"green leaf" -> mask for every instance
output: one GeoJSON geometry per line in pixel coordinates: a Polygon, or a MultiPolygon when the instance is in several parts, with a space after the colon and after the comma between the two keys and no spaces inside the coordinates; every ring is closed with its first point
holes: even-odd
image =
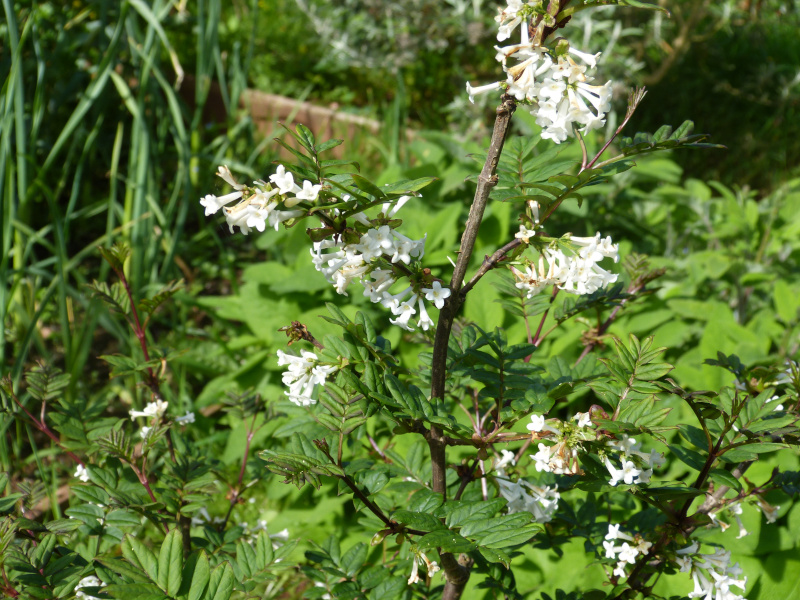
{"type": "Polygon", "coordinates": [[[352,174],[353,184],[359,189],[375,198],[376,200],[385,199],[386,195],[383,190],[382,190],[369,180],[357,174],[352,174]]]}
{"type": "Polygon", "coordinates": [[[173,528],[166,536],[161,546],[158,561],[158,574],[157,583],[167,594],[171,596],[175,595],[180,587],[182,578],[183,560],[183,550],[181,533],[178,528],[173,528]]]}
{"type": "Polygon", "coordinates": [[[705,464],[706,460],[701,454],[692,450],[676,445],[670,445],[669,447],[671,451],[679,460],[693,469],[698,471],[702,471],[705,464]]]}
{"type": "Polygon", "coordinates": [[[233,592],[234,582],[235,579],[233,570],[229,562],[225,561],[219,565],[211,572],[207,592],[205,596],[205,600],[229,600],[233,592]]]}
{"type": "Polygon", "coordinates": [[[155,584],[143,583],[134,583],[132,584],[122,584],[110,585],[104,588],[104,591],[114,598],[121,600],[169,600],[159,588],[155,584]]]}
{"type": "Polygon", "coordinates": [[[326,151],[336,147],[342,144],[345,141],[341,139],[331,139],[326,141],[319,144],[315,145],[315,150],[318,154],[326,151]]]}
{"type": "Polygon", "coordinates": [[[181,589],[178,594],[180,596],[186,595],[186,600],[201,600],[209,582],[210,576],[210,569],[209,562],[206,552],[202,551],[192,553],[187,559],[183,568],[181,589]]]}
{"type": "Polygon", "coordinates": [[[718,468],[710,469],[709,476],[714,483],[732,488],[739,492],[743,489],[742,485],[737,478],[733,476],[730,472],[718,468]]]}
{"type": "Polygon", "coordinates": [[[430,532],[418,541],[418,546],[423,550],[434,549],[439,548],[441,551],[455,553],[469,552],[475,549],[476,545],[460,535],[446,529],[430,532]]]}
{"type": "Polygon", "coordinates": [[[265,569],[273,560],[273,552],[272,543],[266,530],[259,531],[256,541],[256,564],[259,571],[265,569]]]}
{"type": "Polygon", "coordinates": [[[544,530],[544,526],[540,524],[536,523],[534,524],[529,524],[519,528],[513,528],[494,531],[480,537],[477,541],[481,547],[494,548],[506,548],[526,543],[537,534],[544,530]]]}
{"type": "Polygon", "coordinates": [[[392,515],[392,519],[410,528],[425,531],[432,531],[446,528],[440,520],[431,514],[406,510],[397,510],[392,515]]]}
{"type": "Polygon", "coordinates": [[[506,553],[501,550],[479,546],[478,550],[487,561],[491,563],[502,563],[508,570],[510,567],[510,558],[506,553]]]}
{"type": "Polygon", "coordinates": [[[135,566],[141,569],[155,582],[158,577],[158,562],[154,553],[136,538],[130,535],[126,535],[123,540],[122,547],[123,556],[135,566]]]}
{"type": "Polygon", "coordinates": [[[340,566],[348,577],[352,577],[364,566],[368,553],[368,546],[363,543],[357,543],[344,554],[341,559],[340,566]]]}
{"type": "Polygon", "coordinates": [[[256,555],[254,550],[250,544],[242,540],[239,540],[236,545],[236,562],[245,578],[251,578],[258,570],[256,562],[256,555]]]}

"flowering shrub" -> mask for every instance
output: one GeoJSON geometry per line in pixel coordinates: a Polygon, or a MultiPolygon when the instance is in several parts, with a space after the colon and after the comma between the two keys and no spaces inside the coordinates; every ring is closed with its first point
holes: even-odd
{"type": "MultiPolygon", "coordinates": [[[[682,580],[690,598],[743,599],[750,576],[710,531],[736,520],[741,538],[748,534],[740,515],[752,506],[773,523],[781,510],[765,496],[798,494],[798,472],[780,468],[754,484],[744,474],[765,455],[797,446],[800,367],[786,356],[776,364],[749,366],[722,351],[706,363],[729,372],[734,385],[711,391],[689,391],[668,377],[673,369],[651,337],[610,338],[606,333],[625,308],[644,302],[665,270],[651,268],[644,257],[622,256],[623,273],[606,270],[621,262],[620,242],[598,233],[584,238],[560,229],[553,215],[574,199],[580,208],[592,189],[633,168],[633,157],[684,147],[705,147],[703,135],[691,135],[691,125],[617,139],[644,97],[642,89],[631,95],[625,119],[596,152],[590,152],[585,136],[604,127],[611,85],[594,86],[588,73],[598,59],[552,37],[579,11],[609,2],[510,0],[497,17],[499,42],[520,31],[520,44],[497,49],[506,78],[468,93],[496,93],[501,103],[459,246],[449,266],[426,255],[427,234],[417,240],[404,232],[404,219],[436,178],[423,177],[380,185],[360,174],[359,164],[323,156],[343,140],[320,141],[303,125],[290,132],[294,145],[281,142],[299,162],[279,164],[267,178],[246,185],[224,165],[217,174],[232,191],[201,198],[207,216],[222,213],[233,235],[306,226],[308,262],[344,301],[343,307],[328,302],[326,319],[338,332],[318,339],[308,325],[294,320],[282,328],[299,353],[277,350],[284,395],[270,403],[253,394],[231,397],[225,406],[245,438],[239,471],[228,474],[204,442],[185,434],[198,416],[177,408],[165,367],[177,357],[154,344],[149,317],[181,289],[174,284],[137,303],[124,270],[130,251],[123,245],[101,251],[118,281],[92,285],[94,293],[125,319],[139,347],[137,357],[104,355],[113,376],[133,378],[147,389],[151,400],[123,417],[103,417],[104,407],[61,395],[70,378],[44,365],[28,372],[26,391],[41,407],[31,411],[9,378],[3,385],[5,408],[50,439],[76,466],[68,518],[40,523],[29,514],[33,490],[5,497],[0,535],[5,593],[10,596],[209,599],[296,594],[309,598],[459,598],[485,591],[484,597],[523,597],[516,580],[527,567],[521,558],[529,551],[561,553],[577,540],[602,572],[606,587],[578,584],[578,593],[555,589],[555,596],[613,600],[674,593],[667,580],[682,580]],[[343,552],[336,534],[298,559],[292,530],[270,535],[263,518],[254,527],[230,521],[259,478],[250,459],[255,452],[268,470],[300,488],[332,482],[352,503],[363,539],[343,552]],[[504,296],[502,306],[524,323],[524,334],[457,318],[473,291],[493,283],[504,296]],[[488,204],[505,202],[518,213],[519,230],[481,260],[474,253],[488,204]],[[541,347],[572,317],[592,323],[576,361],[540,357],[541,347]],[[289,444],[253,446],[256,433],[281,410],[294,414],[289,444]],[[541,141],[509,136],[512,117],[519,106],[526,107],[542,130],[541,141]],[[381,324],[346,305],[359,292],[384,314],[381,324]],[[549,148],[575,137],[581,159],[560,163],[549,148]],[[417,364],[405,364],[390,335],[416,353],[417,364]],[[209,497],[228,504],[223,516],[209,513],[209,497]],[[693,415],[693,423],[669,420],[676,407],[693,415]]],[[[615,3],[642,6],[638,0],[619,0],[615,3]]]]}

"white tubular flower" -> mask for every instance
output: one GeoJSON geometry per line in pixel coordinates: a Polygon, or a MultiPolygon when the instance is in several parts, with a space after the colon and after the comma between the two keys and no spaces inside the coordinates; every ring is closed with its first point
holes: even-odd
{"type": "Polygon", "coordinates": [[[290,388],[285,394],[293,403],[299,406],[308,406],[316,403],[312,396],[316,385],[324,385],[327,375],[335,371],[337,367],[330,365],[318,365],[317,356],[312,352],[302,351],[300,356],[291,355],[278,350],[277,354],[279,367],[288,365],[288,370],[282,374],[283,384],[290,388]]]}
{"type": "Polygon", "coordinates": [[[692,592],[688,593],[688,597],[691,598],[703,597],[709,600],[711,600],[714,589],[713,583],[706,578],[699,570],[696,569],[692,571],[692,575],[695,587],[692,592]]]}
{"type": "Polygon", "coordinates": [[[496,478],[500,494],[508,502],[507,509],[509,514],[520,512],[530,512],[537,523],[546,523],[552,520],[556,511],[560,497],[556,487],[551,488],[532,485],[521,479],[515,483],[502,477],[496,478]]]}
{"type": "Polygon", "coordinates": [[[148,418],[156,417],[160,418],[165,412],[168,406],[168,402],[158,399],[156,401],[148,403],[143,411],[131,410],[129,414],[131,418],[143,417],[148,418]]]}
{"type": "Polygon", "coordinates": [[[578,412],[573,416],[573,420],[577,421],[577,428],[584,428],[591,427],[593,424],[591,418],[590,412],[582,413],[578,412]]]}
{"type": "Polygon", "coordinates": [[[473,87],[468,81],[466,84],[466,89],[471,103],[474,103],[474,96],[482,94],[487,93],[491,91],[500,89],[502,82],[497,82],[489,84],[483,86],[473,87]]]}
{"type": "Polygon", "coordinates": [[[437,281],[433,281],[431,288],[422,288],[421,292],[425,294],[426,300],[433,303],[437,309],[442,309],[445,301],[451,294],[451,289],[442,286],[441,282],[437,281]]]}
{"type": "Polygon", "coordinates": [[[424,254],[424,248],[426,236],[419,240],[413,240],[405,236],[394,230],[391,230],[396,239],[393,244],[394,252],[391,258],[391,262],[394,263],[401,261],[409,265],[412,257],[421,258],[424,254]]]}
{"type": "Polygon", "coordinates": [[[240,191],[236,191],[220,197],[211,194],[207,195],[200,200],[200,204],[205,208],[205,216],[209,216],[214,214],[220,210],[224,206],[236,200],[240,199],[244,194],[240,191]]]}
{"type": "Polygon", "coordinates": [[[284,203],[287,208],[291,208],[300,202],[303,201],[313,202],[317,200],[319,192],[322,188],[322,184],[315,185],[311,182],[307,180],[304,180],[302,190],[297,191],[294,198],[287,198],[284,203]]]}
{"type": "Polygon", "coordinates": [[[408,586],[421,581],[419,577],[419,566],[424,565],[428,576],[432,576],[440,570],[440,569],[435,561],[430,561],[424,552],[412,550],[414,554],[412,558],[412,571],[408,581],[408,586]]]}
{"type": "Polygon", "coordinates": [[[590,67],[592,68],[596,67],[597,60],[602,53],[599,52],[593,55],[579,51],[571,47],[570,47],[568,52],[577,56],[590,67]]]}
{"type": "Polygon", "coordinates": [[[529,208],[530,208],[533,219],[535,225],[538,226],[540,222],[540,210],[541,206],[539,202],[534,200],[529,200],[528,203],[529,208]]]}
{"type": "Polygon", "coordinates": [[[637,549],[626,542],[622,544],[619,550],[618,557],[621,562],[626,562],[630,564],[635,564],[638,553],[637,549]]]}
{"type": "Polygon", "coordinates": [[[500,458],[495,457],[495,461],[494,468],[497,470],[501,470],[505,468],[508,464],[514,466],[516,462],[514,452],[508,450],[502,449],[500,458]]]}
{"type": "Polygon", "coordinates": [[[597,233],[594,237],[580,237],[569,235],[564,237],[575,245],[580,246],[579,255],[582,259],[598,262],[605,258],[612,258],[615,262],[619,262],[619,253],[617,244],[613,244],[610,235],[603,239],[601,239],[601,234],[597,233]]]}
{"type": "Polygon", "coordinates": [[[716,590],[716,598],[723,600],[743,600],[742,596],[734,593],[729,590],[730,586],[734,586],[739,588],[743,591],[745,590],[747,582],[747,577],[740,580],[734,579],[730,577],[730,573],[721,574],[714,571],[709,571],[714,581],[714,587],[716,590]]]}
{"type": "Polygon", "coordinates": [[[535,462],[535,467],[538,472],[544,471],[549,473],[551,470],[550,464],[551,454],[551,448],[545,444],[541,443],[538,446],[538,451],[535,455],[531,455],[531,457],[535,462]]]}
{"type": "Polygon", "coordinates": [[[382,211],[387,217],[391,218],[410,200],[412,196],[405,195],[398,198],[398,199],[393,206],[391,203],[384,203],[382,206],[382,211]]]}
{"type": "Polygon", "coordinates": [[[410,293],[413,293],[413,288],[410,286],[404,290],[396,294],[391,294],[385,291],[380,301],[383,306],[391,311],[393,315],[398,315],[402,313],[401,303],[406,296],[410,293]]]}
{"type": "Polygon", "coordinates": [[[767,523],[774,523],[777,518],[777,514],[781,506],[773,506],[766,502],[761,496],[757,496],[757,500],[758,506],[764,515],[766,519],[767,523]]]}
{"type": "Polygon", "coordinates": [[[246,186],[240,184],[234,179],[232,174],[230,170],[227,165],[223,165],[218,167],[217,175],[221,178],[234,189],[238,191],[244,190],[246,186]]]}
{"type": "Polygon", "coordinates": [[[146,440],[150,434],[152,430],[152,427],[145,426],[141,429],[140,433],[140,437],[144,440],[146,440]]]}
{"type": "Polygon", "coordinates": [[[741,515],[743,511],[741,504],[738,502],[734,502],[726,507],[729,512],[733,515],[736,521],[739,528],[739,533],[736,539],[740,539],[745,536],[749,535],[749,533],[744,526],[741,520],[741,515]]]}
{"type": "Polygon", "coordinates": [[[625,565],[625,561],[620,561],[617,565],[615,569],[613,571],[613,575],[614,575],[621,578],[627,577],[627,575],[624,569],[625,565]]]}
{"type": "Polygon", "coordinates": [[[420,318],[417,324],[423,331],[426,331],[435,325],[434,321],[430,318],[425,308],[423,300],[420,296],[418,299],[418,306],[420,318]]]}
{"type": "Polygon", "coordinates": [[[538,265],[538,271],[534,265],[530,265],[526,267],[524,272],[520,271],[513,267],[510,267],[511,272],[517,280],[515,285],[518,289],[526,291],[526,297],[529,299],[540,293],[547,287],[551,285],[558,284],[559,280],[555,277],[556,273],[556,263],[550,262],[549,267],[545,268],[545,263],[544,256],[540,255],[538,265]]]}
{"type": "Polygon", "coordinates": [[[616,554],[618,547],[614,545],[613,541],[603,541],[603,546],[605,550],[605,557],[612,560],[616,559],[616,554]]]}
{"type": "Polygon", "coordinates": [[[679,556],[674,559],[679,566],[679,572],[690,572],[693,565],[693,561],[692,561],[691,557],[679,556]]]}
{"type": "Polygon", "coordinates": [[[295,184],[292,172],[287,172],[283,165],[277,165],[276,173],[270,176],[270,182],[274,183],[278,188],[280,194],[285,195],[291,193],[295,194],[301,191],[299,187],[295,184]]]}
{"type": "Polygon", "coordinates": [[[365,261],[370,261],[383,255],[384,251],[392,249],[394,245],[394,241],[391,233],[391,229],[387,226],[381,226],[381,227],[367,231],[361,238],[360,242],[355,247],[363,256],[365,261]]]}
{"type": "MultiPolygon", "coordinates": [[[[258,210],[257,206],[246,203],[242,203],[230,209],[225,209],[225,217],[228,224],[230,232],[234,234],[234,227],[239,227],[240,231],[243,235],[248,235],[251,227],[248,223],[258,210]]],[[[256,222],[259,220],[256,217],[256,222]]]]}
{"type": "Polygon", "coordinates": [[[183,426],[187,424],[191,424],[195,422],[195,416],[194,412],[187,411],[185,415],[181,417],[176,417],[175,422],[183,426]]]}
{"type": "Polygon", "coordinates": [[[89,470],[83,464],[79,464],[76,469],[74,476],[83,482],[89,482],[89,470]]]}
{"type": "Polygon", "coordinates": [[[414,293],[409,300],[400,304],[395,311],[393,308],[393,313],[399,317],[396,319],[390,319],[390,322],[408,331],[414,331],[409,325],[408,322],[413,315],[417,313],[414,307],[418,296],[414,293]]]}
{"type": "Polygon", "coordinates": [[[520,239],[523,243],[528,244],[530,243],[530,238],[535,237],[536,233],[536,230],[531,230],[524,226],[525,225],[520,225],[519,233],[518,231],[515,235],[515,239],[520,239]]]}
{"type": "Polygon", "coordinates": [[[622,434],[622,438],[619,440],[612,440],[607,442],[607,446],[615,449],[623,453],[627,457],[633,454],[638,454],[642,444],[637,443],[635,438],[631,438],[626,434],[622,434]]]}
{"type": "Polygon", "coordinates": [[[609,459],[606,456],[604,463],[610,474],[611,478],[609,481],[609,485],[616,486],[624,477],[622,470],[616,469],[609,459]]]}
{"type": "Polygon", "coordinates": [[[389,270],[375,269],[370,272],[370,276],[373,281],[362,279],[362,283],[364,287],[363,295],[369,297],[373,303],[381,302],[386,292],[392,287],[396,281],[393,277],[393,273],[389,270]]]}
{"type": "Polygon", "coordinates": [[[562,433],[559,430],[548,424],[543,415],[531,414],[531,423],[527,424],[526,428],[533,433],[543,433],[541,432],[551,433],[558,436],[562,433]]]}

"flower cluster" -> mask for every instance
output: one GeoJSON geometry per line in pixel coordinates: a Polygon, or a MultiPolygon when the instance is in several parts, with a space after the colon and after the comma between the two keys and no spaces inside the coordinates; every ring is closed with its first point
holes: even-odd
{"type": "Polygon", "coordinates": [[[324,385],[326,379],[329,374],[337,370],[336,366],[319,364],[315,353],[307,351],[302,351],[300,356],[285,353],[279,350],[277,353],[279,366],[288,365],[289,369],[282,374],[282,382],[288,387],[289,391],[284,392],[291,402],[299,406],[307,406],[317,403],[312,394],[317,384],[324,385]]]}
{"type": "MultiPolygon", "coordinates": [[[[412,284],[397,293],[390,293],[391,288],[399,281],[393,268],[380,268],[400,263],[409,266],[414,258],[421,258],[424,254],[425,238],[412,240],[386,225],[368,229],[357,243],[346,244],[340,239],[327,239],[314,243],[311,253],[314,265],[335,288],[338,293],[346,295],[346,289],[353,280],[358,280],[364,287],[364,296],[390,310],[395,317],[391,322],[409,331],[413,330],[410,323],[412,317],[418,314],[417,326],[426,331],[434,325],[423,302],[423,297],[441,310],[451,291],[443,287],[439,281],[433,281],[430,288],[412,284]]],[[[391,213],[386,213],[391,216],[404,201],[403,197],[391,213]]],[[[362,223],[372,224],[364,217],[362,223]]]]}
{"type": "Polygon", "coordinates": [[[77,478],[83,482],[87,482],[90,480],[89,471],[84,465],[80,464],[77,467],[75,472],[73,476],[77,478]]]}
{"type": "Polygon", "coordinates": [[[555,439],[556,443],[552,446],[542,443],[538,443],[538,452],[530,457],[535,461],[536,471],[570,475],[582,473],[578,461],[578,453],[584,441],[594,440],[596,436],[588,413],[578,413],[572,418],[576,423],[563,422],[557,419],[547,420],[541,415],[531,415],[531,422],[527,426],[534,439],[555,439]]]}
{"type": "MultiPolygon", "coordinates": [[[[542,415],[531,415],[531,422],[527,426],[534,440],[545,439],[555,441],[554,446],[539,442],[537,454],[531,455],[537,471],[568,475],[582,474],[578,459],[579,451],[583,451],[583,442],[598,440],[598,434],[593,426],[590,413],[576,413],[570,422],[563,422],[557,419],[546,420],[542,415]]],[[[649,483],[654,468],[662,466],[665,460],[662,454],[654,451],[647,453],[641,452],[641,445],[624,433],[622,439],[608,441],[604,457],[604,462],[611,476],[608,484],[615,486],[621,481],[628,485],[649,483]],[[611,460],[610,456],[613,451],[618,452],[622,468],[617,468],[611,460]]]]}
{"type": "Polygon", "coordinates": [[[611,462],[608,452],[604,458],[604,463],[611,476],[608,484],[615,486],[621,481],[627,485],[649,483],[654,469],[662,466],[665,462],[664,456],[652,449],[648,454],[641,451],[641,444],[624,433],[621,440],[612,440],[607,443],[607,447],[620,453],[619,459],[622,467],[618,468],[611,462]]]}
{"type": "Polygon", "coordinates": [[[709,513],[709,516],[714,524],[718,524],[723,532],[731,525],[729,523],[720,519],[721,514],[726,513],[734,518],[739,528],[739,533],[736,539],[740,539],[750,534],[748,533],[742,522],[741,517],[743,510],[741,503],[738,500],[725,505],[714,511],[709,513]]]}
{"type": "Polygon", "coordinates": [[[731,587],[736,587],[744,591],[747,583],[747,577],[736,579],[742,574],[742,570],[737,563],[730,565],[731,553],[721,548],[716,548],[714,554],[699,554],[699,544],[695,541],[687,547],[677,551],[675,561],[680,568],[680,572],[690,572],[694,582],[694,590],[688,594],[688,598],[703,598],[709,600],[713,597],[717,600],[744,600],[743,595],[732,592],[731,587]]]}
{"type": "Polygon", "coordinates": [[[517,26],[521,25],[521,40],[519,44],[496,48],[496,60],[502,64],[507,79],[476,88],[467,83],[467,91],[472,102],[476,94],[502,89],[519,101],[528,103],[532,114],[543,129],[541,137],[559,143],[566,140],[580,125],[584,134],[605,124],[604,114],[610,110],[611,88],[610,81],[601,86],[589,84],[594,79],[586,71],[595,68],[600,53],[592,55],[575,50],[562,40],[553,51],[529,40],[528,22],[530,15],[541,10],[541,2],[530,2],[524,3],[520,0],[508,0],[508,5],[496,18],[500,28],[496,39],[501,42],[509,38],[517,26]],[[512,65],[508,64],[510,59],[517,61],[512,65]]]}
{"type": "MultiPolygon", "coordinates": [[[[590,294],[616,281],[618,276],[603,269],[597,263],[604,258],[612,258],[615,263],[619,261],[618,244],[613,244],[610,237],[602,238],[598,232],[594,237],[577,237],[569,235],[564,237],[578,249],[575,255],[566,255],[561,249],[547,248],[540,254],[538,265],[528,265],[523,272],[511,266],[511,270],[517,281],[515,287],[526,292],[527,298],[531,298],[552,284],[571,294],[580,295],[590,294]]],[[[523,225],[516,237],[525,240],[535,235],[523,225]]]]}
{"type": "Polygon", "coordinates": [[[632,536],[620,531],[620,525],[616,525],[609,523],[608,533],[606,534],[603,546],[606,552],[605,557],[609,559],[618,561],[613,573],[616,577],[627,577],[625,569],[626,565],[635,563],[639,555],[647,555],[652,545],[652,543],[643,539],[641,535],[637,534],[632,536]],[[618,540],[624,540],[620,546],[613,543],[618,540]]]}
{"type": "Polygon", "coordinates": [[[277,231],[280,224],[287,220],[303,215],[303,210],[284,210],[280,208],[281,204],[287,209],[295,206],[302,201],[314,202],[317,198],[322,185],[314,185],[309,181],[304,181],[302,189],[295,184],[292,173],[286,171],[284,165],[279,165],[275,174],[270,176],[271,184],[261,181],[255,181],[252,187],[240,184],[235,180],[227,166],[219,166],[217,175],[232,187],[234,191],[223,196],[207,195],[199,201],[204,208],[206,217],[222,209],[231,232],[238,226],[245,236],[253,227],[262,233],[268,224],[277,231]],[[228,207],[233,201],[238,201],[236,205],[228,207]]]}
{"type": "Polygon", "coordinates": [[[515,465],[514,453],[507,450],[501,450],[502,456],[494,466],[495,473],[500,495],[508,502],[507,509],[509,514],[520,512],[530,512],[537,523],[546,523],[551,521],[557,509],[560,495],[557,491],[557,486],[535,486],[522,479],[515,482],[511,481],[505,472],[505,468],[508,464],[515,465]]]}
{"type": "Polygon", "coordinates": [[[158,399],[156,401],[148,403],[143,411],[132,410],[129,412],[131,419],[139,417],[150,418],[159,418],[163,416],[168,406],[168,402],[158,399]]]}

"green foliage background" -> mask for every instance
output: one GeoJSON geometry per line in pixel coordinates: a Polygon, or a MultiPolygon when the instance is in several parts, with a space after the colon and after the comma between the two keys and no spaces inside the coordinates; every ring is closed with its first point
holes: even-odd
{"type": "MultiPolygon", "coordinates": [[[[491,35],[485,3],[425,3],[446,46],[396,48],[372,2],[359,23],[346,20],[357,2],[330,2],[335,27],[376,41],[377,50],[404,58],[379,67],[330,60],[328,48],[292,1],[168,3],[77,1],[71,4],[5,1],[0,76],[4,84],[0,117],[0,187],[3,192],[0,309],[4,330],[0,358],[20,397],[31,402],[22,374],[38,362],[57,366],[69,376],[63,402],[119,417],[145,403],[149,393],[130,376],[112,379],[100,355],[139,352],[134,338],[85,288],[110,276],[94,248],[124,240],[133,250],[126,272],[139,299],[182,277],[186,285],[155,313],[149,328],[154,346],[181,352],[169,365],[169,397],[176,414],[196,410],[198,422],[184,432],[216,459],[214,474],[228,484],[236,479],[249,423],[222,409],[229,393],[258,392],[270,405],[251,444],[258,450],[286,447],[306,412],[285,401],[274,351],[286,347],[281,328],[298,319],[319,339],[338,330],[319,316],[322,301],[337,303],[350,319],[361,310],[396,348],[402,332],[360,294],[340,298],[311,266],[304,232],[299,229],[242,237],[204,219],[198,198],[220,187],[212,176],[220,163],[246,178],[266,177],[277,154],[274,144],[260,138],[250,117],[235,108],[246,85],[380,117],[387,126],[379,138],[346,150],[377,183],[433,175],[440,179],[402,212],[405,233],[415,239],[428,232],[426,264],[446,271],[472,196],[477,163],[468,157],[486,146],[486,107],[466,105],[462,82],[493,81],[491,35]],[[202,113],[211,80],[219,83],[230,115],[224,124],[208,123],[202,113]],[[194,78],[196,105],[188,105],[176,94],[177,63],[194,78]],[[399,131],[406,126],[418,131],[409,142],[399,131]]],[[[698,21],[699,37],[652,88],[633,125],[649,131],[690,118],[729,150],[694,151],[638,161],[637,168],[586,192],[584,204],[566,202],[552,226],[581,236],[600,231],[621,242],[621,255],[648,254],[651,267],[666,269],[649,297],[627,307],[608,332],[619,337],[654,335],[656,346],[667,346],[674,379],[689,390],[715,389],[734,380],[728,372],[702,363],[720,353],[737,355],[749,367],[797,360],[800,346],[800,201],[798,84],[790,67],[799,63],[797,3],[765,2],[757,13],[740,12],[724,21],[711,10],[698,21]]],[[[254,456],[247,466],[249,502],[235,507],[236,522],[265,519],[273,533],[287,527],[302,552],[334,535],[346,552],[360,536],[359,516],[328,482],[315,494],[279,483],[254,456]]],[[[58,493],[73,469],[42,436],[4,416],[0,455],[7,496],[18,492],[20,482],[38,481],[25,500],[51,518],[62,518],[79,499],[63,500],[58,493]]],[[[730,546],[752,574],[750,598],[797,598],[789,573],[796,571],[800,513],[796,505],[781,513],[777,528],[762,532],[756,515],[745,518],[752,535],[730,546]]],[[[547,549],[528,547],[518,585],[522,594],[536,592],[543,583],[566,590],[599,585],[605,577],[576,541],[555,564],[544,560],[547,549]],[[587,565],[579,582],[562,566],[587,565]]],[[[612,72],[632,56],[646,64],[636,78],[667,60],[654,39],[652,17],[632,17],[620,11],[627,33],[616,41],[621,62],[605,65],[612,72]]],[[[526,339],[522,319],[501,309],[498,284],[481,286],[470,295],[463,317],[485,328],[504,327],[512,344],[526,339]]],[[[512,204],[491,202],[476,250],[475,266],[519,227],[512,204]]],[[[544,366],[556,355],[570,362],[581,353],[581,336],[592,323],[568,319],[541,347],[535,360],[544,366]]],[[[579,158],[579,148],[565,146],[552,153],[544,144],[532,151],[564,164],[579,158]]],[[[413,41],[432,32],[415,30],[420,21],[394,15],[396,29],[413,41]]],[[[296,572],[281,573],[281,588],[298,597],[306,590],[296,572]]],[[[517,135],[529,136],[536,126],[520,114],[517,135]]],[[[228,504],[220,494],[208,513],[223,516],[228,504]]],[[[781,468],[798,469],[797,457],[780,455],[781,468]]],[[[675,409],[668,423],[686,422],[689,411],[675,409]]],[[[401,441],[392,451],[404,458],[416,452],[401,441]]],[[[418,366],[418,354],[408,346],[404,364],[418,366]]],[[[758,463],[755,480],[778,463],[758,463]]],[[[562,294],[552,315],[568,312],[562,294]]],[[[685,593],[666,584],[662,594],[685,593]]],[[[664,23],[663,40],[675,33],[664,23]]]]}

